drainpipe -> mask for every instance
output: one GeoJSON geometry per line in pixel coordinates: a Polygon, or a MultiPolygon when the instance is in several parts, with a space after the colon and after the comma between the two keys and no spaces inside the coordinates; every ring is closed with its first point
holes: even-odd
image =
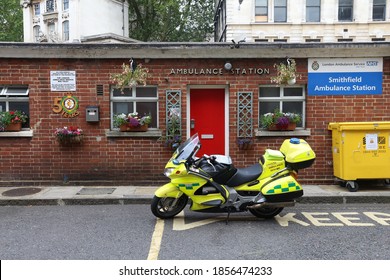
{"type": "Polygon", "coordinates": [[[125,5],[125,1],[127,0],[123,0],[122,6],[123,22],[122,31],[123,29],[123,37],[125,37],[125,28],[124,30],[125,26],[125,13],[124,15],[125,9],[124,11],[125,5]]]}

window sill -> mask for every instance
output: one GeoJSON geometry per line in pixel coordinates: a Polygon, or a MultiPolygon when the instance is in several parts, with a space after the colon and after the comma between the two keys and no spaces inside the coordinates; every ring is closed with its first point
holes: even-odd
{"type": "Polygon", "coordinates": [[[33,137],[33,130],[29,129],[22,129],[21,131],[13,132],[0,132],[0,138],[7,137],[18,137],[16,138],[23,137],[33,137]]]}
{"type": "Polygon", "coordinates": [[[112,138],[129,137],[142,137],[155,138],[159,138],[163,135],[162,134],[161,130],[153,129],[149,129],[148,131],[144,132],[121,132],[118,130],[106,130],[105,135],[106,133],[106,137],[112,138]]]}
{"type": "Polygon", "coordinates": [[[293,131],[276,131],[260,130],[256,130],[255,132],[255,136],[258,137],[265,137],[284,136],[288,136],[292,137],[301,136],[310,136],[311,134],[311,130],[309,129],[296,129],[293,131]]]}

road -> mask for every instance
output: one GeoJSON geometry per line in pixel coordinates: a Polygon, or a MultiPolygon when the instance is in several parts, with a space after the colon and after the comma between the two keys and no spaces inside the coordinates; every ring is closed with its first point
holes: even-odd
{"type": "Polygon", "coordinates": [[[232,214],[227,224],[226,215],[195,213],[187,210],[173,220],[158,220],[151,213],[148,205],[51,206],[22,206],[0,207],[0,259],[13,260],[135,260],[157,259],[162,260],[384,260],[390,260],[389,240],[390,226],[390,204],[325,204],[311,205],[306,204],[286,209],[274,219],[264,220],[256,218],[248,213],[232,214]]]}

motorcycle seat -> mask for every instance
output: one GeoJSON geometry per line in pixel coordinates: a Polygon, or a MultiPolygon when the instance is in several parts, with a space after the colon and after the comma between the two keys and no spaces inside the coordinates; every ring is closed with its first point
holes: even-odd
{"type": "Polygon", "coordinates": [[[236,173],[230,178],[226,184],[230,187],[234,187],[242,184],[256,180],[261,174],[263,170],[262,171],[262,166],[258,163],[251,166],[244,168],[238,168],[236,173]]]}

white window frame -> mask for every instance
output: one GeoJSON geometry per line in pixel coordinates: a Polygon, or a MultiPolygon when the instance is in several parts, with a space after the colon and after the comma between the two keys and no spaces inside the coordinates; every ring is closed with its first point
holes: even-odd
{"type": "Polygon", "coordinates": [[[381,4],[375,3],[375,0],[373,0],[372,15],[372,20],[375,21],[385,21],[386,19],[386,11],[387,5],[386,0],[384,4],[381,4]],[[383,11],[383,18],[382,16],[379,20],[378,17],[376,20],[374,17],[374,9],[380,7],[381,7],[383,11]]]}
{"type": "Polygon", "coordinates": [[[302,107],[301,126],[297,127],[297,129],[305,129],[306,109],[305,111],[306,105],[306,91],[305,86],[299,85],[288,86],[284,86],[282,85],[278,86],[279,90],[279,96],[275,97],[264,97],[260,96],[261,91],[260,89],[263,88],[275,88],[275,86],[273,85],[263,85],[259,86],[259,101],[258,107],[259,113],[258,119],[259,126],[260,128],[260,119],[262,114],[269,113],[267,112],[261,112],[260,109],[260,104],[263,102],[279,102],[279,107],[284,113],[283,108],[283,102],[302,102],[302,107]],[[302,96],[284,96],[284,89],[288,88],[300,88],[302,91],[302,96]]]}
{"type": "Polygon", "coordinates": [[[341,22],[352,22],[354,17],[354,2],[353,0],[349,0],[351,1],[351,3],[347,5],[341,4],[339,1],[338,6],[338,21],[341,22]],[[340,10],[343,8],[350,8],[351,10],[351,18],[349,19],[341,19],[340,16],[340,10]]]}
{"type": "Polygon", "coordinates": [[[65,11],[69,10],[69,0],[63,0],[63,6],[62,4],[63,11],[65,11]]]}
{"type": "Polygon", "coordinates": [[[56,1],[54,0],[46,0],[45,7],[46,13],[51,13],[56,11],[56,1]],[[49,8],[50,6],[50,10],[49,8]],[[50,4],[52,5],[49,5],[50,4]]]}
{"type": "Polygon", "coordinates": [[[113,95],[115,88],[111,86],[110,95],[110,116],[111,130],[117,129],[113,126],[114,105],[115,102],[120,102],[133,103],[133,107],[135,112],[137,111],[137,102],[143,102],[156,103],[156,127],[150,127],[149,130],[157,130],[159,126],[159,122],[158,118],[159,114],[158,95],[158,87],[156,86],[141,86],[143,87],[134,87],[128,88],[131,90],[132,94],[131,96],[115,96],[113,95]],[[137,97],[136,93],[137,89],[138,88],[146,88],[144,87],[155,88],[156,93],[156,97],[137,97]]]}
{"type": "Polygon", "coordinates": [[[67,21],[63,21],[62,24],[63,40],[64,42],[69,41],[70,37],[69,30],[69,20],[65,20],[67,21]]]}
{"type": "Polygon", "coordinates": [[[274,19],[274,22],[277,23],[282,22],[280,23],[287,22],[288,13],[287,8],[288,4],[288,0],[284,0],[287,2],[285,2],[286,4],[282,6],[278,6],[276,2],[274,2],[274,7],[273,5],[274,12],[273,10],[274,17],[273,15],[274,19]],[[276,16],[276,9],[282,9],[280,8],[284,8],[285,14],[285,16],[283,20],[275,20],[277,19],[276,16]]]}
{"type": "Polygon", "coordinates": [[[308,3],[308,0],[306,0],[306,22],[321,22],[321,0],[319,0],[319,5],[312,5],[308,3]],[[308,19],[309,11],[310,7],[311,9],[315,9],[318,10],[318,20],[313,21],[309,21],[308,19]]]}
{"type": "MultiPolygon", "coordinates": [[[[29,90],[28,86],[24,85],[0,85],[0,104],[5,102],[5,107],[4,109],[1,105],[0,111],[6,112],[10,110],[10,106],[9,103],[12,102],[20,102],[27,103],[29,106],[29,90]]],[[[29,115],[30,114],[29,110],[28,112],[24,112],[29,115]]]]}
{"type": "Polygon", "coordinates": [[[33,27],[33,32],[34,42],[38,42],[40,41],[40,37],[41,29],[40,25],[36,25],[34,26],[33,27]]]}
{"type": "Polygon", "coordinates": [[[40,3],[33,3],[34,10],[34,14],[35,16],[39,16],[41,13],[41,8],[40,3]]]}
{"type": "Polygon", "coordinates": [[[269,13],[268,8],[269,10],[268,0],[266,0],[266,6],[256,5],[257,4],[256,2],[258,1],[255,1],[255,18],[256,22],[268,22],[269,17],[269,13]],[[266,8],[266,12],[265,14],[261,13],[257,13],[257,8],[266,8]]]}

